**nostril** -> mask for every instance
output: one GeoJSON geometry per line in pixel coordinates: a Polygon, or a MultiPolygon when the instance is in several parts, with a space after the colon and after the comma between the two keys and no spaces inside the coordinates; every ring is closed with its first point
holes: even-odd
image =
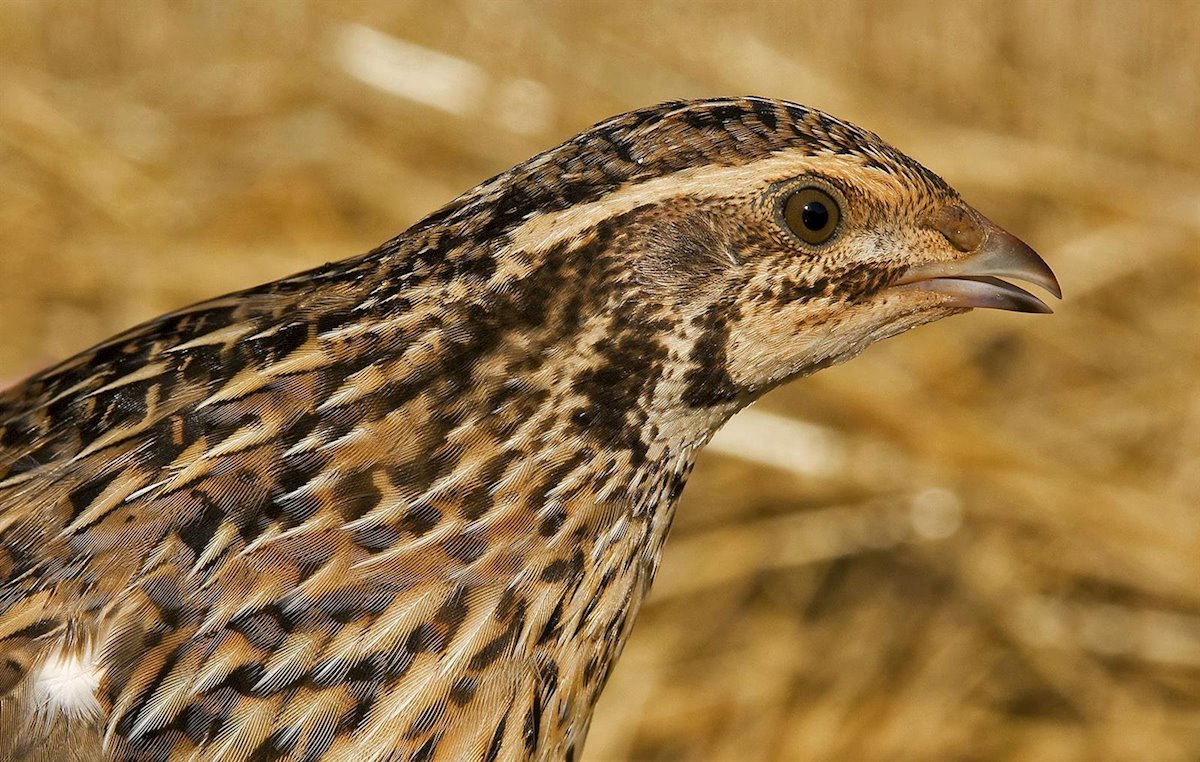
{"type": "Polygon", "coordinates": [[[985,237],[986,231],[976,215],[960,205],[954,204],[940,207],[930,213],[926,219],[926,225],[939,232],[957,249],[964,252],[971,252],[979,247],[985,237]]]}

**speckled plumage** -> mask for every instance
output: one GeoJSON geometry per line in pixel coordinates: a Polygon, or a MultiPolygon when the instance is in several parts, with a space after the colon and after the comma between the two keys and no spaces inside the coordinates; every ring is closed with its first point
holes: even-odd
{"type": "Polygon", "coordinates": [[[993,242],[1001,235],[940,179],[869,133],[814,110],[764,98],[669,103],[617,117],[479,186],[367,255],[189,307],[138,326],[5,392],[0,404],[0,760],[488,760],[577,758],[596,700],[646,591],[695,453],[727,418],[773,385],[851,356],[873,341],[969,307],[936,291],[900,286],[915,268],[964,259],[963,234],[946,220],[993,242]],[[843,201],[845,227],[827,247],[805,247],[780,224],[776,201],[798,178],[814,178],[843,201]],[[46,677],[81,673],[95,679],[95,706],[60,704],[46,677]]]}

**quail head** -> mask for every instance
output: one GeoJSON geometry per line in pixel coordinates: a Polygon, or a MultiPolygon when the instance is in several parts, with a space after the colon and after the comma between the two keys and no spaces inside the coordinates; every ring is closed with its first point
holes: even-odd
{"type": "Polygon", "coordinates": [[[774,386],[849,358],[875,341],[976,306],[1045,313],[1043,301],[1000,278],[1025,280],[1059,295],[1053,273],[1031,249],[972,209],[942,179],[863,129],[799,105],[759,97],[668,103],[615,117],[477,186],[370,253],[179,310],[135,327],[6,391],[0,403],[0,760],[392,761],[578,759],[593,707],[655,572],[676,502],[698,451],[727,418],[774,386]]]}

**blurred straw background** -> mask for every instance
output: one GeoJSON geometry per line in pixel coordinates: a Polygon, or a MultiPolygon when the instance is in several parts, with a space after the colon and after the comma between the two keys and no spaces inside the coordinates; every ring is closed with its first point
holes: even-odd
{"type": "Polygon", "coordinates": [[[1200,749],[1200,6],[1182,3],[838,0],[834,2],[545,3],[283,0],[236,4],[155,0],[0,0],[0,380],[11,381],[161,311],[369,249],[472,185],[611,114],[669,98],[755,93],[814,104],[875,130],[949,179],[974,205],[1037,247],[1057,270],[1068,297],[1050,319],[977,312],[874,347],[864,357],[781,390],[736,420],[704,456],[686,493],[658,581],[593,723],[587,760],[1198,760],[1200,749]]]}

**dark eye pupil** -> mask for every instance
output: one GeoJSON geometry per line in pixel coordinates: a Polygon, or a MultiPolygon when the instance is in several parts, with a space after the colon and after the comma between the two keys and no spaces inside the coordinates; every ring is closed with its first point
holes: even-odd
{"type": "Polygon", "coordinates": [[[781,221],[801,242],[810,246],[819,246],[829,241],[835,234],[842,218],[841,210],[837,202],[828,192],[816,187],[805,187],[793,192],[785,198],[781,208],[778,212],[781,221]]]}
{"type": "Polygon", "coordinates": [[[827,225],[830,218],[830,214],[828,208],[822,203],[818,201],[810,201],[802,208],[801,219],[802,223],[809,231],[818,232],[824,229],[827,225]]]}

